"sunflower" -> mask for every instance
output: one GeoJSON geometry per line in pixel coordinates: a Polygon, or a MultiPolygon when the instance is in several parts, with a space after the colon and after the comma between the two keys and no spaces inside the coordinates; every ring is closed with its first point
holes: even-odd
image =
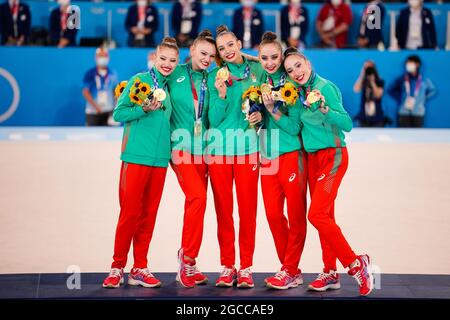
{"type": "Polygon", "coordinates": [[[252,86],[250,86],[244,93],[242,96],[243,101],[247,97],[253,101],[258,101],[260,96],[262,95],[261,91],[258,87],[252,86]]]}
{"type": "Polygon", "coordinates": [[[296,101],[298,97],[298,93],[296,87],[292,84],[288,82],[282,87],[280,91],[282,99],[287,103],[285,104],[291,105],[295,104],[296,101]]]}
{"type": "Polygon", "coordinates": [[[142,100],[136,95],[132,93],[130,93],[129,97],[132,102],[136,104],[140,105],[142,104],[142,100]]]}
{"type": "Polygon", "coordinates": [[[125,88],[127,84],[127,81],[123,81],[119,83],[116,87],[114,91],[115,92],[115,96],[117,99],[121,95],[125,88]]]}
{"type": "Polygon", "coordinates": [[[146,95],[150,94],[151,90],[149,85],[146,83],[142,83],[140,84],[138,89],[139,89],[141,93],[146,95]]]}

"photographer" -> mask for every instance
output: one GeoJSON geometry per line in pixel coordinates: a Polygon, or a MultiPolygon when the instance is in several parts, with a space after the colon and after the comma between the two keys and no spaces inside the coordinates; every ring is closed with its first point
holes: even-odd
{"type": "Polygon", "coordinates": [[[365,62],[361,71],[360,75],[356,81],[353,88],[354,92],[357,93],[362,92],[361,97],[360,111],[355,120],[359,121],[361,127],[384,127],[384,115],[381,102],[384,91],[384,81],[379,76],[375,66],[374,62],[369,60],[365,62]]]}

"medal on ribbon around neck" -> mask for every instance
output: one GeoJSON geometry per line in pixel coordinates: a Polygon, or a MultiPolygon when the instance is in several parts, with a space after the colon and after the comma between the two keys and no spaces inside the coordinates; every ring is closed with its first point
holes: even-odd
{"type": "Polygon", "coordinates": [[[166,98],[166,93],[163,89],[159,88],[158,88],[154,90],[152,94],[155,99],[160,102],[164,101],[166,98]]]}
{"type": "Polygon", "coordinates": [[[194,127],[194,136],[197,137],[201,136],[202,132],[202,123],[201,119],[197,119],[195,122],[194,127]]]}

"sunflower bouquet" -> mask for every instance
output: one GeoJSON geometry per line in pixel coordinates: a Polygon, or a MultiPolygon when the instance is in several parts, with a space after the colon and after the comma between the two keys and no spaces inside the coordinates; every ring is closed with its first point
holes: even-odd
{"type": "Polygon", "coordinates": [[[115,88],[114,92],[115,94],[115,98],[118,99],[123,92],[128,82],[126,81],[121,81],[115,88]]]}
{"type": "Polygon", "coordinates": [[[273,88],[268,84],[263,84],[261,87],[261,91],[265,93],[271,93],[274,100],[275,100],[275,104],[272,112],[275,113],[284,105],[290,106],[294,105],[299,97],[297,89],[292,83],[288,82],[283,85],[277,88],[273,88]]]}
{"type": "Polygon", "coordinates": [[[246,120],[248,120],[248,116],[253,113],[255,112],[259,112],[263,109],[262,94],[260,88],[256,86],[251,86],[243,93],[242,98],[243,102],[242,105],[242,112],[247,115],[246,116],[246,120]]]}
{"type": "MultiPolygon", "coordinates": [[[[150,85],[144,82],[143,83],[138,77],[130,88],[129,97],[132,102],[138,105],[143,106],[150,104],[151,100],[156,97],[156,100],[161,102],[165,100],[166,94],[163,89],[158,88],[152,91],[150,85]]],[[[162,109],[165,110],[165,106],[162,106],[162,109]]]]}
{"type": "Polygon", "coordinates": [[[243,103],[242,104],[242,112],[248,114],[252,114],[250,113],[261,111],[263,106],[262,99],[262,94],[260,88],[255,86],[250,86],[244,93],[242,96],[243,103]]]}

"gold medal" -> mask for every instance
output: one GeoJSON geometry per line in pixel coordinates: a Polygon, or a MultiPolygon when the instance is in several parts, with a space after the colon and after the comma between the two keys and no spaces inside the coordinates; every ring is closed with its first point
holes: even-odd
{"type": "Polygon", "coordinates": [[[225,81],[228,80],[229,76],[229,72],[227,68],[225,67],[223,67],[219,69],[216,76],[221,79],[225,81]]]}
{"type": "Polygon", "coordinates": [[[261,93],[266,94],[268,94],[272,92],[272,89],[270,85],[266,83],[263,83],[260,88],[261,89],[261,93]]]}
{"type": "Polygon", "coordinates": [[[318,92],[313,91],[309,93],[307,97],[307,102],[311,105],[320,100],[320,93],[318,92]]]}
{"type": "Polygon", "coordinates": [[[157,101],[161,102],[165,100],[166,98],[166,92],[162,89],[159,88],[154,90],[153,95],[156,99],[157,101]]]}
{"type": "Polygon", "coordinates": [[[272,91],[272,96],[274,100],[279,101],[283,101],[282,94],[281,95],[280,91],[272,91]]]}
{"type": "Polygon", "coordinates": [[[197,120],[196,122],[195,120],[194,129],[194,137],[195,135],[197,137],[201,135],[202,131],[202,124],[201,120],[197,120]]]}

